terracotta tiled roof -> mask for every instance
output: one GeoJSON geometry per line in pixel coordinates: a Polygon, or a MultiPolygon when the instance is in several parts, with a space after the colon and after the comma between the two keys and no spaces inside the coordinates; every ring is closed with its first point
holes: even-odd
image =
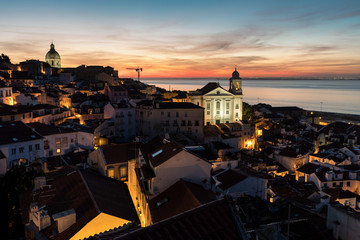
{"type": "Polygon", "coordinates": [[[218,174],[215,176],[217,180],[221,182],[222,183],[218,186],[223,190],[227,189],[240,182],[247,178],[247,176],[241,174],[231,169],[230,169],[218,174]]]}
{"type": "Polygon", "coordinates": [[[149,201],[149,206],[153,223],[166,219],[184,212],[216,199],[215,194],[209,190],[205,190],[202,186],[182,180],[180,180],[174,184],[157,196],[149,201]]]}
{"type": "Polygon", "coordinates": [[[16,122],[1,122],[0,125],[0,145],[9,144],[13,144],[19,142],[21,142],[35,140],[43,138],[24,123],[19,121],[14,121],[16,122]]]}
{"type": "Polygon", "coordinates": [[[219,84],[219,83],[214,82],[210,82],[202,88],[197,90],[199,92],[200,92],[201,95],[204,95],[209,92],[219,87],[222,88],[219,84]]]}
{"type": "Polygon", "coordinates": [[[195,108],[200,109],[203,108],[199,106],[192,103],[184,102],[160,102],[159,105],[158,109],[193,109],[195,108]]]}
{"type": "Polygon", "coordinates": [[[165,139],[159,136],[157,136],[141,147],[141,150],[143,155],[146,160],[150,161],[153,167],[156,167],[160,165],[183,150],[183,148],[179,145],[171,141],[165,139]]]}
{"type": "Polygon", "coordinates": [[[124,144],[114,144],[104,145],[100,147],[101,150],[105,158],[105,160],[104,158],[106,164],[125,163],[132,159],[136,158],[138,156],[139,148],[139,143],[126,143],[124,144]]]}
{"type": "Polygon", "coordinates": [[[43,136],[65,133],[75,132],[74,130],[70,129],[66,129],[53,126],[44,124],[43,123],[39,123],[35,122],[37,123],[29,123],[28,126],[35,130],[38,133],[43,136]]]}
{"type": "MultiPolygon", "coordinates": [[[[315,173],[317,169],[322,168],[324,168],[324,166],[319,165],[311,163],[307,163],[305,164],[296,170],[296,171],[304,173],[309,174],[315,173]]],[[[331,169],[326,168],[329,170],[331,169]]]]}
{"type": "MultiPolygon", "coordinates": [[[[76,223],[63,232],[51,239],[69,239],[101,212],[132,221],[138,221],[136,212],[126,185],[119,181],[82,171],[74,171],[65,175],[61,175],[51,183],[51,188],[46,188],[38,190],[34,192],[29,191],[20,198],[20,202],[22,211],[22,216],[25,223],[28,222],[28,214],[30,202],[37,202],[39,207],[46,205],[46,209],[50,215],[69,209],[74,209],[76,213],[76,223]]],[[[45,234],[53,234],[45,230],[45,234]]]]}
{"type": "Polygon", "coordinates": [[[337,199],[341,199],[356,198],[360,196],[348,190],[345,191],[341,188],[330,188],[328,189],[324,189],[323,192],[324,192],[329,195],[330,195],[330,202],[333,202],[337,200],[337,199]]]}
{"type": "Polygon", "coordinates": [[[152,239],[163,240],[187,239],[206,240],[220,240],[224,239],[229,240],[241,240],[242,238],[237,228],[239,222],[237,222],[233,216],[233,207],[223,199],[214,201],[173,217],[144,228],[140,229],[119,237],[115,237],[112,239],[125,240],[131,239],[136,240],[152,239]]]}

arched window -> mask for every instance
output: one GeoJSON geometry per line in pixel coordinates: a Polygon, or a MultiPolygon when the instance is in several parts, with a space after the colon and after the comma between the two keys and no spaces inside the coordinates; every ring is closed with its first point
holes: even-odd
{"type": "Polygon", "coordinates": [[[239,82],[236,82],[236,90],[239,90],[240,86],[239,88],[239,82]]]}
{"type": "Polygon", "coordinates": [[[220,109],[220,102],[218,102],[220,101],[216,102],[216,108],[219,109],[220,109]]]}

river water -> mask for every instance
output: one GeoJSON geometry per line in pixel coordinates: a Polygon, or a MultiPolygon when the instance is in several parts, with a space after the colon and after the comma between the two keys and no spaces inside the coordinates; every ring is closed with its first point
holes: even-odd
{"type": "MultiPolygon", "coordinates": [[[[249,104],[266,103],[275,106],[297,106],[309,110],[355,114],[360,115],[360,80],[312,80],[308,79],[304,80],[269,80],[245,79],[241,82],[244,96],[243,100],[249,104]]],[[[172,78],[152,79],[141,79],[142,82],[166,89],[189,91],[204,87],[209,82],[219,82],[222,87],[228,90],[229,86],[229,79],[203,78],[172,78]]]]}

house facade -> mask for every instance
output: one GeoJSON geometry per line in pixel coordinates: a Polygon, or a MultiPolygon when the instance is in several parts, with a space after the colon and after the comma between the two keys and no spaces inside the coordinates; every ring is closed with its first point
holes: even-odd
{"type": "Polygon", "coordinates": [[[148,203],[149,200],[157,196],[179,180],[182,179],[204,186],[210,186],[210,181],[211,163],[187,151],[177,144],[161,137],[157,136],[141,147],[139,153],[139,157],[135,160],[129,162],[129,179],[128,186],[142,226],[147,226],[153,223],[148,203]]]}

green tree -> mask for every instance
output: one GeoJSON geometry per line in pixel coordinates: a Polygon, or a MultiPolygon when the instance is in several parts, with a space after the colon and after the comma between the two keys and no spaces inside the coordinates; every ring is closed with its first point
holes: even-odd
{"type": "Polygon", "coordinates": [[[254,120],[255,118],[255,114],[253,109],[248,103],[244,102],[243,103],[243,120],[249,120],[247,121],[254,120]]]}

